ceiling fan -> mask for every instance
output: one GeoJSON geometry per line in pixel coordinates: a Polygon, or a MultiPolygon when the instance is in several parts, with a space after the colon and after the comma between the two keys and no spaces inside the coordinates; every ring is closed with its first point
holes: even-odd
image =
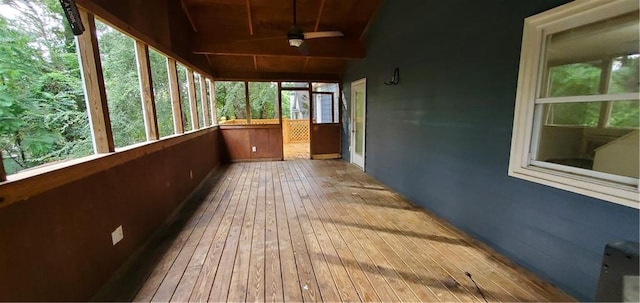
{"type": "Polygon", "coordinates": [[[291,47],[295,47],[299,49],[302,54],[307,55],[308,51],[305,40],[310,39],[322,38],[341,37],[345,35],[339,31],[329,31],[309,32],[305,32],[297,26],[296,5],[296,0],[293,0],[293,23],[287,33],[288,42],[291,47]]]}

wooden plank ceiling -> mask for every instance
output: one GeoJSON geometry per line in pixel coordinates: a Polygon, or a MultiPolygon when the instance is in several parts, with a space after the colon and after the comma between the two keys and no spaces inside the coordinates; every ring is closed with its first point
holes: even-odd
{"type": "Polygon", "coordinates": [[[369,23],[382,0],[297,0],[297,26],[305,32],[324,31],[342,31],[345,37],[306,40],[309,52],[306,56],[288,45],[286,34],[293,22],[293,0],[182,0],[183,8],[196,32],[192,47],[194,53],[206,55],[217,79],[250,79],[311,80],[338,80],[347,60],[365,58],[363,35],[369,23]]]}

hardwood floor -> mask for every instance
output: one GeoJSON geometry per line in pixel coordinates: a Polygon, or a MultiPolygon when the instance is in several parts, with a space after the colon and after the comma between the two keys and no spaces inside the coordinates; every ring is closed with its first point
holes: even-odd
{"type": "Polygon", "coordinates": [[[342,161],[299,161],[238,163],[221,168],[193,198],[196,202],[189,205],[178,215],[175,223],[156,237],[130,268],[98,299],[146,301],[280,301],[442,301],[483,301],[483,295],[490,301],[574,301],[570,297],[513,267],[502,262],[491,253],[476,246],[472,240],[403,199],[354,167],[342,161]],[[481,291],[474,284],[465,272],[470,273],[481,291]]]}

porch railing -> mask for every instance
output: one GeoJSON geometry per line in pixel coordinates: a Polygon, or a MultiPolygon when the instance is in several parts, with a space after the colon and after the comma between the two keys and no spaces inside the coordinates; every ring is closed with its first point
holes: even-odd
{"type": "MultiPolygon", "coordinates": [[[[309,119],[301,119],[291,120],[286,118],[282,120],[283,138],[285,144],[290,143],[307,143],[310,139],[309,119]]],[[[232,120],[220,121],[219,125],[252,125],[271,124],[279,124],[279,119],[251,119],[250,124],[247,121],[247,119],[230,119],[232,120]]]]}

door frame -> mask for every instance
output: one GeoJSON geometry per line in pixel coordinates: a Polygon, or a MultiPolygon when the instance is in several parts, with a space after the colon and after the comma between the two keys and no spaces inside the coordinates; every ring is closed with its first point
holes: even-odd
{"type": "Polygon", "coordinates": [[[363,171],[365,171],[366,161],[366,107],[367,101],[366,94],[366,77],[358,80],[351,82],[351,112],[350,116],[351,132],[351,137],[349,149],[350,151],[350,162],[360,167],[360,164],[354,162],[356,133],[355,128],[355,117],[356,113],[355,108],[356,99],[355,94],[355,87],[360,85],[364,85],[364,92],[363,115],[363,134],[362,159],[362,163],[361,167],[363,171]]]}

